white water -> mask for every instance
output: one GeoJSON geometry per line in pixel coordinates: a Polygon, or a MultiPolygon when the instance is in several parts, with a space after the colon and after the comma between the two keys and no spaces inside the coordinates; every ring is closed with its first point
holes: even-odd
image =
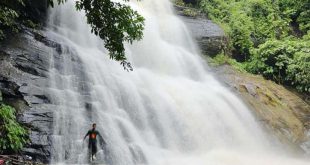
{"type": "Polygon", "coordinates": [[[281,147],[266,136],[258,123],[244,104],[228,90],[223,87],[207,70],[183,22],[173,14],[173,8],[168,0],[145,0],[141,2],[130,4],[146,18],[146,23],[143,40],[132,45],[126,45],[126,54],[134,69],[133,73],[124,71],[118,62],[110,60],[101,40],[91,34],[83,13],[76,12],[72,1],[51,11],[50,16],[48,35],[62,45],[62,52],[60,56],[55,55],[51,60],[50,76],[51,84],[48,90],[55,105],[52,163],[67,164],[81,164],[86,162],[87,147],[81,140],[93,122],[97,122],[97,127],[107,142],[106,154],[101,150],[98,154],[98,162],[105,162],[112,165],[130,165],[139,164],[162,165],[291,165],[301,165],[309,163],[294,159],[279,151],[281,147]]]}

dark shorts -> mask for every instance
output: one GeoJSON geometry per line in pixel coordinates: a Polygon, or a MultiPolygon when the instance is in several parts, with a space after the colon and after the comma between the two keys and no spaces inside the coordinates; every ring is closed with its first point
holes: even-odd
{"type": "Polygon", "coordinates": [[[97,148],[96,141],[91,141],[90,140],[89,145],[88,147],[92,154],[96,154],[97,150],[97,148]]]}

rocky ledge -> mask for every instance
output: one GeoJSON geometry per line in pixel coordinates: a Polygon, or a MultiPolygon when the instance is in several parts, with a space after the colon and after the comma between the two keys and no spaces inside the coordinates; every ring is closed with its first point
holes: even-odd
{"type": "Polygon", "coordinates": [[[228,42],[227,38],[225,35],[224,31],[216,24],[210,20],[203,14],[199,11],[192,8],[184,7],[175,5],[176,12],[186,24],[192,34],[192,35],[196,40],[203,54],[207,55],[212,57],[222,52],[222,51],[226,51],[228,42]]]}
{"type": "Polygon", "coordinates": [[[283,143],[288,144],[296,150],[310,154],[310,106],[308,102],[304,100],[302,95],[289,90],[284,87],[273,82],[265,79],[261,76],[254,75],[238,71],[231,66],[225,64],[217,67],[213,67],[214,74],[223,84],[227,86],[235,93],[240,96],[249,107],[270,132],[275,134],[283,143]]]}

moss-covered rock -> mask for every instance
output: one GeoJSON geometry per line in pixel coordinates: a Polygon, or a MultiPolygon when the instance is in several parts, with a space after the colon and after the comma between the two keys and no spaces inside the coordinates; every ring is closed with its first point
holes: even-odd
{"type": "Polygon", "coordinates": [[[238,94],[249,106],[260,121],[284,143],[289,144],[299,150],[306,150],[307,146],[303,144],[310,141],[310,137],[306,136],[310,129],[310,105],[298,95],[296,93],[289,90],[284,87],[273,82],[265,79],[261,76],[256,76],[248,73],[240,72],[228,65],[223,65],[215,67],[214,69],[217,76],[223,83],[232,88],[234,92],[238,94]]]}

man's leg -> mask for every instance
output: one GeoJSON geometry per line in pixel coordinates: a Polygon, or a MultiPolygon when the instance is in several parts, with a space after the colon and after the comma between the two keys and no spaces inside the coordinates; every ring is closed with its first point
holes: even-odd
{"type": "Polygon", "coordinates": [[[88,149],[88,154],[89,162],[93,161],[92,160],[92,146],[91,142],[89,142],[88,149]]]}
{"type": "Polygon", "coordinates": [[[95,141],[92,145],[92,158],[93,160],[96,159],[97,147],[95,141]]]}

